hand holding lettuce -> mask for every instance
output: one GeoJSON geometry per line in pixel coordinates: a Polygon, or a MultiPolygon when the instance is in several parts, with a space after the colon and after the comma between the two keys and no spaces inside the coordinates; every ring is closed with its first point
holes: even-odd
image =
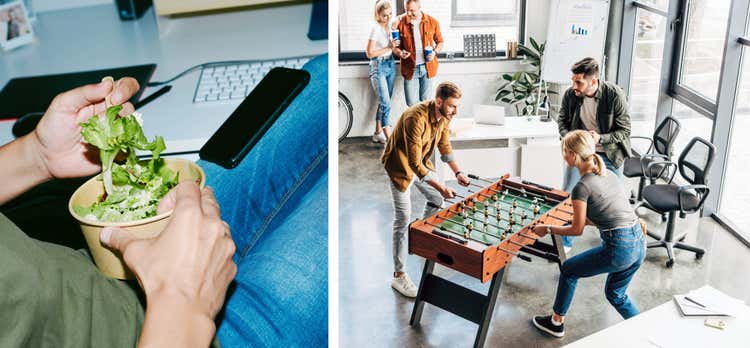
{"type": "Polygon", "coordinates": [[[82,124],[82,135],[85,141],[99,149],[102,171],[100,178],[104,183],[106,193],[101,200],[89,207],[75,206],[75,212],[87,219],[98,221],[117,222],[132,221],[146,218],[156,215],[157,206],[166,193],[178,183],[178,174],[166,167],[163,159],[158,155],[166,149],[163,138],[158,136],[151,142],[144,136],[138,114],[136,113],[123,117],[117,116],[122,107],[118,105],[107,109],[104,117],[92,117],[82,124]],[[150,151],[153,157],[147,161],[139,161],[136,155],[136,150],[150,151]],[[116,163],[120,154],[127,155],[124,163],[116,163]]]}

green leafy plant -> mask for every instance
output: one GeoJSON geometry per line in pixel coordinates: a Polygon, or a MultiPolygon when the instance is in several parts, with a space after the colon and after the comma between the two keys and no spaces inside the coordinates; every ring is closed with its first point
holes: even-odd
{"type": "Polygon", "coordinates": [[[545,87],[545,81],[540,85],[541,63],[543,58],[546,42],[539,45],[535,39],[529,38],[531,47],[518,44],[519,53],[525,55],[524,64],[528,64],[533,67],[532,71],[521,71],[511,74],[502,74],[503,84],[498,88],[495,99],[497,102],[501,102],[510,105],[514,107],[518,115],[532,115],[540,101],[537,98],[540,88],[543,88],[541,95],[541,99],[550,94],[558,94],[553,91],[547,91],[545,87]]]}
{"type": "Polygon", "coordinates": [[[158,136],[150,143],[143,133],[139,118],[134,114],[122,117],[118,116],[122,106],[114,106],[107,109],[104,117],[95,116],[82,123],[82,135],[86,142],[98,148],[102,165],[102,173],[100,177],[104,184],[106,193],[99,202],[94,203],[91,207],[74,207],[76,213],[90,220],[116,222],[137,220],[156,215],[158,204],[168,191],[178,183],[178,174],[167,168],[159,154],[165,150],[164,138],[158,136]],[[151,151],[152,159],[140,162],[136,156],[136,150],[151,151]],[[124,163],[117,163],[117,157],[121,154],[127,155],[124,163]]]}

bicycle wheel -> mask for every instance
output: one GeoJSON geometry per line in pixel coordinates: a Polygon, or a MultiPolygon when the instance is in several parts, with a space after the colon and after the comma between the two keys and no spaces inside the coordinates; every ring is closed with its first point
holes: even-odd
{"type": "Polygon", "coordinates": [[[338,110],[339,116],[339,142],[346,138],[351,129],[353,122],[353,108],[351,103],[348,99],[343,93],[339,92],[338,110]]]}

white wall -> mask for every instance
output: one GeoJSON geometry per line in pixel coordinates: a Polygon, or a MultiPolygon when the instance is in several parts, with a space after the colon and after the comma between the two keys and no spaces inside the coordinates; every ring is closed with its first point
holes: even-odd
{"type": "MultiPolygon", "coordinates": [[[[443,81],[451,81],[457,84],[463,91],[463,96],[460,107],[458,117],[470,117],[471,109],[473,104],[495,104],[494,97],[501,82],[501,74],[508,72],[514,72],[526,68],[517,61],[508,61],[502,60],[467,62],[449,62],[443,59],[440,65],[435,85],[443,81]]],[[[374,119],[377,103],[368,75],[368,66],[361,64],[356,65],[339,65],[339,90],[348,97],[352,104],[354,111],[354,121],[349,136],[367,136],[373,133],[375,123],[374,119]]],[[[542,43],[546,38],[549,9],[548,0],[527,0],[526,38],[533,37],[542,43]]],[[[399,117],[406,107],[403,88],[403,79],[399,74],[394,89],[392,100],[391,120],[394,125],[399,117]]],[[[443,31],[450,29],[442,27],[443,31]]]]}

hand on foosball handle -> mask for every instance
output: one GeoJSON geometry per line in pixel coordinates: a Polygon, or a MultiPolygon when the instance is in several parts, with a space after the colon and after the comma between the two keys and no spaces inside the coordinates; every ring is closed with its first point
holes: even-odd
{"type": "Polygon", "coordinates": [[[456,193],[457,192],[453,189],[447,186],[441,185],[441,187],[437,188],[443,198],[447,199],[451,199],[455,197],[456,193]]]}
{"type": "Polygon", "coordinates": [[[545,236],[546,234],[547,236],[548,225],[537,225],[532,228],[532,232],[536,235],[540,237],[540,238],[545,236]]]}
{"type": "Polygon", "coordinates": [[[465,186],[465,187],[470,185],[470,181],[469,177],[468,177],[462,173],[459,173],[456,177],[458,182],[461,186],[465,186]]]}

